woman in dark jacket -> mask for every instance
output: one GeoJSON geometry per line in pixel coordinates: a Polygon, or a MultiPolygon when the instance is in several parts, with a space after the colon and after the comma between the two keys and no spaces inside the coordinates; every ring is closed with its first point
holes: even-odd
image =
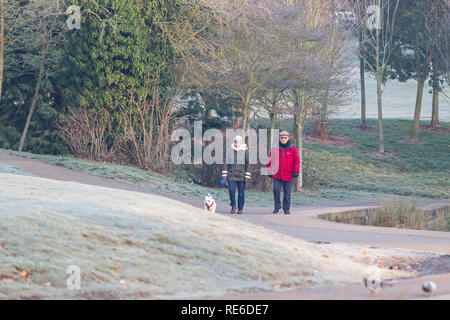
{"type": "Polygon", "coordinates": [[[249,181],[251,177],[251,173],[249,171],[249,156],[248,149],[245,143],[242,143],[242,139],[239,135],[234,137],[231,149],[227,154],[227,160],[223,167],[222,178],[227,179],[227,182],[230,199],[231,213],[236,213],[236,200],[235,195],[236,187],[238,190],[238,214],[242,214],[245,200],[244,191],[246,181],[249,181]]]}

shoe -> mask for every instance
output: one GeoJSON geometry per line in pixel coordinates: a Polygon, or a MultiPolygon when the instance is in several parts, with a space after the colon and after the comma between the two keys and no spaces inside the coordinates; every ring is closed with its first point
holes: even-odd
{"type": "Polygon", "coordinates": [[[285,211],[284,214],[290,214],[290,212],[289,211],[285,211]]]}
{"type": "Polygon", "coordinates": [[[280,209],[274,209],[273,212],[273,214],[277,214],[278,213],[280,209]]]}
{"type": "Polygon", "coordinates": [[[236,213],[239,214],[243,214],[243,212],[244,211],[240,210],[236,213]]]}
{"type": "Polygon", "coordinates": [[[236,212],[236,208],[237,207],[233,206],[232,205],[230,213],[233,214],[236,212]]]}

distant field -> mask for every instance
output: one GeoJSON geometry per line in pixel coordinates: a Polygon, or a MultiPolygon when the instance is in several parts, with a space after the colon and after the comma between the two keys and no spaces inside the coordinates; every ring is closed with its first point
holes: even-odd
{"type": "MultiPolygon", "coordinates": [[[[417,82],[413,80],[403,83],[396,81],[388,81],[383,88],[383,118],[413,119],[417,86],[417,82]]],[[[344,119],[353,118],[360,118],[360,113],[359,68],[354,68],[352,72],[357,85],[358,90],[350,101],[349,105],[340,112],[336,113],[331,117],[344,119]]],[[[366,74],[366,118],[378,118],[376,88],[376,80],[371,76],[366,74]]],[[[442,93],[440,96],[440,103],[439,116],[441,121],[450,121],[450,90],[446,88],[445,92],[446,98],[442,93]]],[[[428,92],[432,89],[427,85],[424,90],[421,114],[421,119],[430,121],[431,117],[432,103],[432,95],[428,92]]]]}

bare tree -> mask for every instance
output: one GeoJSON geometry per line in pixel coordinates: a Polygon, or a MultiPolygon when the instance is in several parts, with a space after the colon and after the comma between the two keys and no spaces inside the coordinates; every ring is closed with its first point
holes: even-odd
{"type": "Polygon", "coordinates": [[[90,113],[86,107],[80,107],[75,110],[71,109],[63,116],[64,122],[55,125],[61,131],[62,137],[68,144],[75,155],[82,158],[92,160],[109,162],[114,160],[120,144],[119,138],[111,142],[108,141],[113,129],[113,123],[106,109],[101,113],[98,112],[94,114],[90,113]]]}
{"type": "Polygon", "coordinates": [[[365,30],[362,34],[362,50],[359,50],[360,57],[363,58],[365,64],[375,76],[377,84],[378,127],[379,135],[379,153],[384,153],[383,119],[382,110],[382,86],[391,55],[394,49],[393,38],[399,0],[360,0],[353,8],[356,18],[355,22],[360,30],[365,30]]]}
{"type": "Polygon", "coordinates": [[[2,90],[3,77],[4,67],[4,63],[5,43],[5,7],[4,0],[0,0],[0,98],[1,100],[2,90]]]}
{"type": "Polygon", "coordinates": [[[30,108],[27,116],[26,121],[20,141],[18,151],[22,151],[32,117],[37,103],[42,81],[49,71],[49,67],[54,67],[59,58],[50,52],[51,47],[63,41],[64,22],[58,17],[61,15],[59,0],[49,0],[45,1],[31,1],[24,12],[26,23],[24,32],[28,35],[22,41],[28,45],[28,52],[36,51],[36,55],[29,54],[23,56],[23,62],[38,68],[38,73],[36,79],[35,89],[30,108]]]}
{"type": "Polygon", "coordinates": [[[196,12],[203,12],[208,18],[203,19],[205,23],[196,28],[192,27],[192,20],[197,21],[198,17],[193,17],[186,23],[178,23],[184,27],[176,26],[172,29],[181,31],[176,34],[171,33],[171,40],[185,63],[184,67],[192,72],[185,73],[191,77],[189,83],[205,89],[209,86],[221,87],[240,99],[240,105],[237,109],[238,113],[243,115],[240,127],[245,130],[248,126],[248,119],[252,100],[270,79],[284,69],[293,55],[287,55],[285,40],[295,33],[300,36],[305,34],[304,30],[294,28],[292,23],[298,16],[293,10],[274,0],[253,0],[249,1],[239,0],[210,1],[204,0],[193,3],[202,3],[204,7],[196,12]],[[187,31],[187,36],[180,36],[187,31]]]}
{"type": "Polygon", "coordinates": [[[436,128],[439,124],[439,93],[443,94],[442,88],[450,85],[450,59],[448,58],[450,55],[450,10],[448,1],[443,0],[441,1],[435,1],[435,2],[431,11],[431,23],[429,24],[431,41],[432,43],[432,51],[431,66],[432,70],[431,81],[433,90],[431,127],[436,128]]]}
{"type": "MultiPolygon", "coordinates": [[[[131,152],[137,165],[143,169],[150,169],[162,171],[166,170],[168,166],[169,149],[170,145],[169,141],[173,130],[176,126],[176,122],[174,118],[174,106],[175,98],[179,96],[179,87],[173,88],[168,96],[161,102],[160,81],[160,66],[153,76],[147,75],[145,92],[141,95],[136,97],[131,91],[127,97],[127,103],[120,105],[120,119],[122,119],[120,126],[124,136],[124,141],[131,146],[131,152]]],[[[117,97],[120,102],[122,100],[117,97]]]]}
{"type": "Polygon", "coordinates": [[[335,20],[331,19],[320,28],[324,31],[325,35],[319,46],[316,47],[317,52],[317,56],[322,63],[326,66],[328,73],[329,80],[323,79],[328,83],[325,88],[324,98],[318,111],[318,117],[317,134],[322,139],[328,139],[327,129],[329,121],[329,116],[338,109],[350,94],[350,92],[353,88],[353,82],[351,76],[352,62],[351,51],[349,47],[349,39],[343,25],[338,24],[335,20]]]}
{"type": "MultiPolygon", "coordinates": [[[[286,76],[285,87],[289,95],[289,103],[288,108],[294,117],[294,132],[296,144],[300,159],[303,163],[303,131],[307,117],[313,114],[319,114],[322,109],[324,121],[331,105],[338,105],[339,91],[344,94],[348,79],[343,76],[347,63],[343,54],[345,41],[337,41],[341,36],[339,28],[332,19],[333,13],[334,1],[322,1],[298,0],[290,3],[292,7],[302,8],[303,12],[293,27],[309,32],[310,38],[293,38],[289,45],[292,55],[296,57],[295,61],[296,67],[285,68],[286,76]],[[334,28],[334,33],[330,32],[334,28]]],[[[296,191],[303,191],[303,177],[302,169],[296,183],[296,191]]]]}
{"type": "Polygon", "coordinates": [[[18,32],[25,24],[24,13],[24,4],[17,0],[0,0],[0,98],[1,100],[3,89],[3,78],[5,66],[5,55],[12,46],[18,42],[20,42],[25,34],[18,32]]]}

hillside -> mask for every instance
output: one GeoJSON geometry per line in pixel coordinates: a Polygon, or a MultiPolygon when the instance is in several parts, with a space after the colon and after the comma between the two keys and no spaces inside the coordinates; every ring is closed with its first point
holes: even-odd
{"type": "MultiPolygon", "coordinates": [[[[367,275],[367,251],[358,247],[339,245],[321,246],[296,239],[224,216],[207,214],[201,210],[174,200],[152,195],[7,173],[0,173],[0,214],[2,221],[0,228],[0,253],[2,260],[0,267],[0,299],[10,298],[194,298],[263,289],[275,289],[321,287],[361,283],[361,279],[367,275]],[[78,265],[81,271],[81,290],[66,290],[67,270],[68,265],[78,265]]],[[[415,254],[409,251],[370,249],[371,258],[415,254]]],[[[383,278],[406,276],[405,271],[380,270],[383,278]]]]}

